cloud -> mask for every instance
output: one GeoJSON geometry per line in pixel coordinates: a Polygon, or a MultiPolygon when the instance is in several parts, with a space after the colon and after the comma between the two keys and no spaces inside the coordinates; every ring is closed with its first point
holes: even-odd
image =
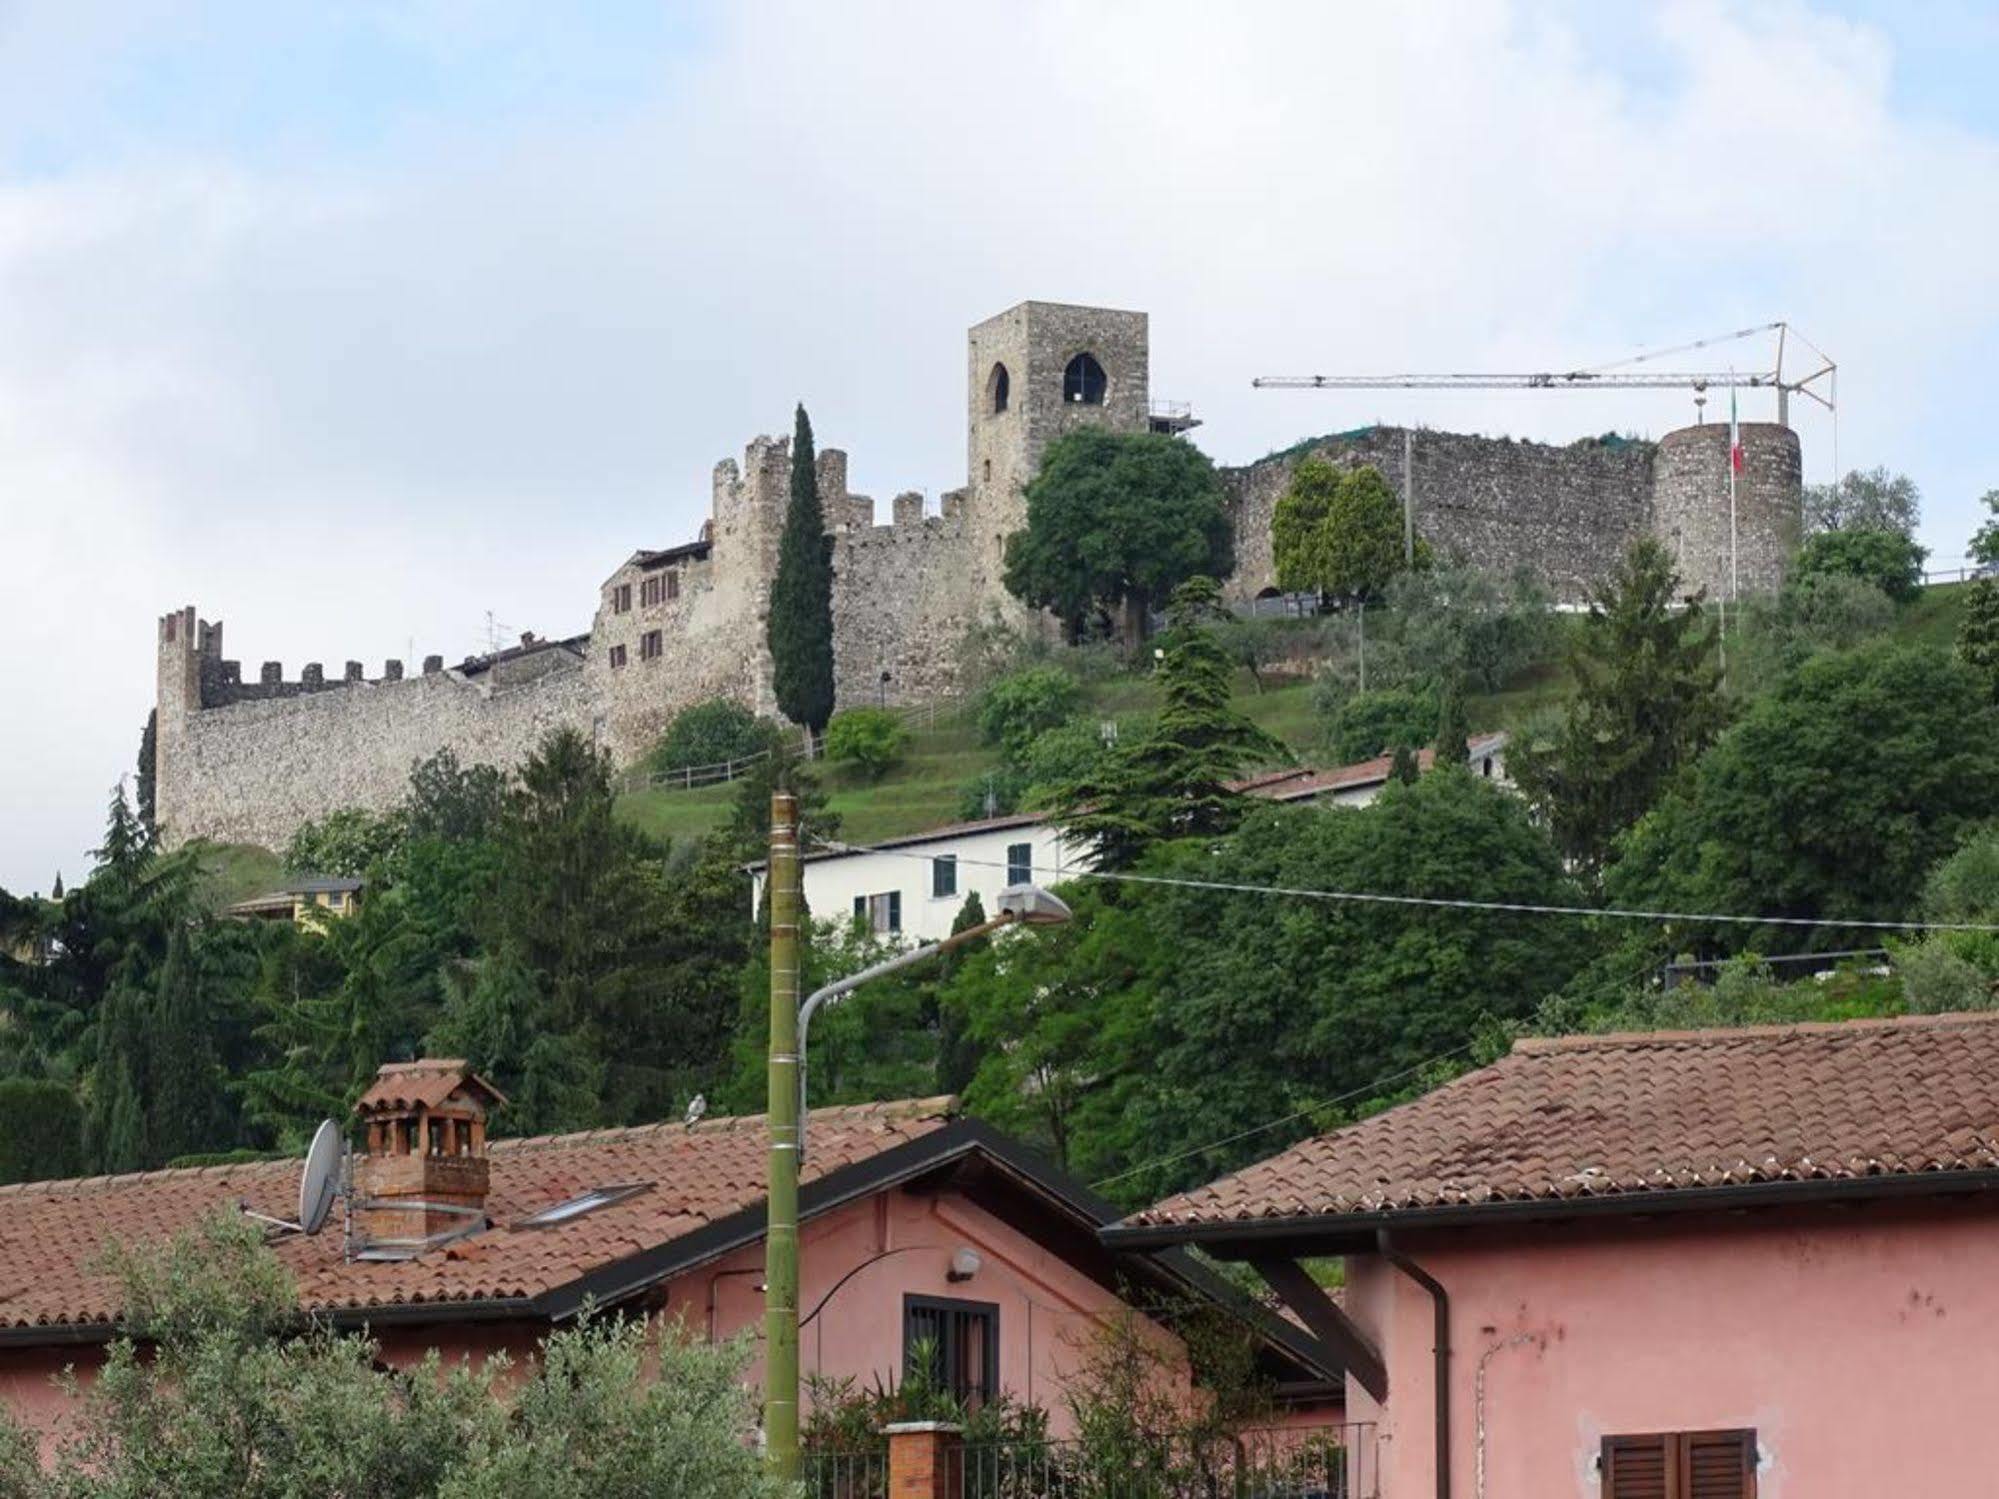
{"type": "MultiPolygon", "coordinates": [[[[1892,37],[1799,4],[1598,7],[1044,4],[977,9],[860,2],[715,7],[675,33],[577,37],[527,11],[473,34],[447,3],[291,44],[267,13],[192,83],[198,110],[151,80],[146,60],[187,37],[163,11],[135,27],[108,8],[15,25],[2,52],[35,75],[35,113],[69,121],[56,140],[20,107],[0,106],[0,183],[0,627],[16,645],[0,727],[0,885],[44,888],[58,862],[73,877],[149,703],[152,619],[182,601],[227,620],[231,655],[298,663],[472,649],[489,610],[514,628],[583,629],[601,576],[631,548],[690,537],[705,512],[709,466],[807,400],[823,440],[851,450],[855,484],[880,494],[963,482],[963,327],[1026,296],[1144,307],[1152,313],[1155,393],[1196,401],[1205,445],[1224,461],[1379,417],[1551,437],[1684,423],[1685,397],[1294,395],[1250,391],[1254,374],[1327,370],[1564,367],[1785,316],[1842,359],[1840,461],[1907,467],[1927,488],[1939,551],[1969,530],[1983,412],[1963,371],[1990,341],[1999,301],[1984,265],[1999,226],[1999,148],[1991,137],[1897,107],[1892,37]]],[[[1812,471],[1829,472],[1829,427],[1801,417],[1812,471]]]]}

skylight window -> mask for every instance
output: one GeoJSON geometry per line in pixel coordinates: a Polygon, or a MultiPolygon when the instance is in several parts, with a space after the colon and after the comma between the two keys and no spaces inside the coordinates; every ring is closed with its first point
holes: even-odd
{"type": "Polygon", "coordinates": [[[568,1200],[540,1209],[517,1221],[512,1227],[519,1229],[555,1226],[575,1219],[603,1207],[617,1203],[649,1189],[652,1183],[632,1183],[592,1189],[568,1200]]]}

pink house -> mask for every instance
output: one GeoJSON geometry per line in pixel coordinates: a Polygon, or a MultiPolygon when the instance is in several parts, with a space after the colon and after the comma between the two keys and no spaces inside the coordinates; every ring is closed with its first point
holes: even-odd
{"type": "MultiPolygon", "coordinates": [[[[303,1310],[377,1336],[385,1363],[406,1367],[434,1346],[449,1355],[532,1354],[538,1340],[589,1306],[660,1312],[710,1340],[761,1332],[766,1133],[761,1116],[486,1142],[486,1116],[505,1101],[461,1062],[430,1061],[386,1068],[358,1107],[365,1143],[356,1159],[352,1229],[338,1206],[316,1236],[272,1228],[270,1241],[297,1281],[303,1310]]],[[[1341,1368],[1304,1329],[1249,1306],[1183,1252],[1106,1250],[1097,1233],[1115,1214],[1104,1203],[978,1122],[956,1116],[949,1098],[813,1111],[802,1193],[801,1357],[806,1372],[891,1383],[903,1376],[913,1341],[936,1347],[944,1380],[973,1401],[1000,1389],[1047,1406],[1061,1426],[1064,1385],[1103,1318],[1134,1301],[1228,1298],[1256,1327],[1263,1367],[1305,1417],[1337,1422],[1341,1368]]],[[[117,1330],[118,1292],[93,1266],[105,1242],[159,1239],[219,1209],[295,1216],[302,1168],[289,1160],[0,1187],[0,1402],[49,1438],[66,1405],[50,1378],[72,1364],[87,1378],[117,1330]]]]}
{"type": "Polygon", "coordinates": [[[1376,1421],[1383,1499],[1792,1499],[1999,1493],[1985,1431],[1999,1398],[1999,1015],[1980,1014],[1727,1031],[1520,1041],[1507,1058],[1419,1099],[1137,1214],[1104,1235],[1126,1250],[1192,1245],[1253,1265],[1348,1362],[1351,1418],[1376,1421]],[[1344,1256],[1346,1293],[1338,1306],[1298,1267],[1301,1258],[1344,1256]]]}

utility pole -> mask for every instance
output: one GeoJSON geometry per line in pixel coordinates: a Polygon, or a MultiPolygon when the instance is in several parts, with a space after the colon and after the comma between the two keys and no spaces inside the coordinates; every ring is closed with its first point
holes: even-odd
{"type": "Polygon", "coordinates": [[[766,1248],[765,1383],[764,1420],[768,1459],[776,1476],[785,1483],[797,1483],[800,1473],[799,1426],[799,1250],[798,1231],[799,1127],[799,1055],[798,1042],[801,881],[797,803],[793,792],[778,789],[772,796],[769,853],[769,909],[771,928],[771,988],[768,1078],[769,1184],[766,1248]]]}

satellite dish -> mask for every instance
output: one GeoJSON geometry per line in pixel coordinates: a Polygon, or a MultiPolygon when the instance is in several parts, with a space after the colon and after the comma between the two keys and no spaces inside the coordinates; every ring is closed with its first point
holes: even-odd
{"type": "Polygon", "coordinates": [[[304,1234],[315,1234],[323,1226],[339,1190],[339,1175],[344,1143],[339,1126],[330,1118],[319,1124],[306,1155],[299,1196],[298,1223],[304,1234]]]}

